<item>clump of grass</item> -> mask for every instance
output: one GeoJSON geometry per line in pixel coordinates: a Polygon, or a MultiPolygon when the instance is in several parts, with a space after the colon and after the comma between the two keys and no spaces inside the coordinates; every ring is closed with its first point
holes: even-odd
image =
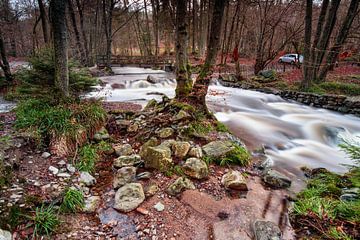
{"type": "Polygon", "coordinates": [[[97,149],[99,153],[108,153],[114,150],[113,149],[113,148],[111,144],[105,141],[102,141],[97,144],[97,149]]]}
{"type": "Polygon", "coordinates": [[[229,153],[225,156],[215,161],[221,166],[223,166],[232,164],[236,165],[245,166],[249,164],[251,158],[249,153],[245,148],[240,146],[236,144],[233,144],[234,148],[234,150],[229,153]]]}
{"type": "Polygon", "coordinates": [[[82,192],[76,189],[70,188],[69,188],[65,190],[62,203],[60,207],[60,209],[64,212],[70,212],[75,213],[80,210],[84,207],[84,197],[82,192]]]}
{"type": "Polygon", "coordinates": [[[329,237],[336,240],[353,240],[355,239],[345,233],[344,231],[339,230],[335,227],[331,227],[328,233],[329,237]]]}
{"type": "Polygon", "coordinates": [[[42,235],[46,235],[48,236],[52,234],[56,229],[60,222],[57,215],[53,205],[48,206],[42,205],[41,207],[37,207],[34,215],[30,217],[30,219],[33,223],[34,227],[33,237],[37,237],[42,235]]]}
{"type": "Polygon", "coordinates": [[[93,172],[95,169],[95,164],[99,157],[96,146],[91,144],[87,144],[82,147],[81,148],[79,152],[79,160],[75,167],[77,167],[79,171],[93,172]]]}
{"type": "Polygon", "coordinates": [[[219,132],[229,132],[229,130],[226,125],[218,121],[216,124],[216,130],[219,132]]]}

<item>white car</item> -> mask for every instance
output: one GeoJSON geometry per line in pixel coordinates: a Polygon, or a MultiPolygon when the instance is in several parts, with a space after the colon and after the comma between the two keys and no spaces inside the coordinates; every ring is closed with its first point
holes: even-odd
{"type": "Polygon", "coordinates": [[[280,63],[285,63],[294,64],[298,62],[301,63],[303,62],[303,57],[302,55],[294,54],[288,54],[281,56],[278,61],[280,63]]]}

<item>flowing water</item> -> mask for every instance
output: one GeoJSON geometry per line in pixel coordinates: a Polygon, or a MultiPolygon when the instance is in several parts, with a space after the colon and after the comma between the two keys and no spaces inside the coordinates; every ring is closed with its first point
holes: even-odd
{"type": "MultiPolygon", "coordinates": [[[[303,175],[300,168],[306,166],[311,168],[322,167],[342,174],[347,171],[346,164],[352,164],[352,162],[338,146],[342,139],[355,140],[360,136],[360,119],[354,116],[341,114],[327,110],[315,108],[288,101],[274,95],[246,90],[224,87],[215,83],[210,86],[207,101],[209,109],[214,112],[218,120],[226,124],[233,133],[242,139],[252,149],[264,147],[269,162],[273,167],[287,175],[294,181],[293,188],[298,189],[302,182],[303,175]]],[[[139,68],[127,68],[114,68],[117,75],[102,78],[106,85],[89,94],[88,97],[104,97],[106,101],[130,101],[145,105],[147,101],[153,98],[160,100],[163,93],[170,97],[174,97],[176,83],[173,75],[165,72],[139,68]],[[155,83],[151,83],[146,80],[148,75],[152,75],[156,79],[155,83]]]]}

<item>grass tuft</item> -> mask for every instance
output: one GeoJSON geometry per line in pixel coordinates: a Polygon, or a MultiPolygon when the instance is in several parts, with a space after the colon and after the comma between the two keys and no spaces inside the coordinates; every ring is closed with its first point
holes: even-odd
{"type": "Polygon", "coordinates": [[[61,211],[65,212],[69,212],[76,213],[77,211],[81,211],[84,206],[84,197],[82,192],[76,189],[70,188],[69,188],[65,190],[62,203],[60,207],[61,211]]]}
{"type": "Polygon", "coordinates": [[[30,217],[30,219],[33,223],[34,227],[33,237],[37,237],[42,235],[46,235],[48,236],[52,234],[60,223],[59,219],[53,206],[52,205],[48,206],[42,205],[41,207],[37,207],[34,215],[30,217]]]}
{"type": "Polygon", "coordinates": [[[94,172],[95,168],[95,164],[98,159],[99,159],[99,155],[98,155],[96,146],[92,144],[86,144],[80,149],[79,154],[79,161],[76,165],[79,171],[94,172]]]}

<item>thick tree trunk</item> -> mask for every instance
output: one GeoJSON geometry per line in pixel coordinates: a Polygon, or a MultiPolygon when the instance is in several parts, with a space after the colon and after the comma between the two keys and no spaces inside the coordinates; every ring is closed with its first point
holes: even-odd
{"type": "Polygon", "coordinates": [[[210,82],[213,69],[213,65],[216,64],[216,60],[217,56],[220,46],[220,38],[219,34],[221,31],[225,5],[227,4],[227,0],[212,0],[214,6],[213,10],[209,40],[207,47],[207,52],[204,65],[203,65],[200,73],[193,87],[192,91],[190,95],[190,101],[196,106],[198,106],[198,110],[206,113],[208,112],[205,100],[210,82]]]}
{"type": "Polygon", "coordinates": [[[1,54],[0,66],[4,73],[5,77],[8,82],[12,82],[13,81],[13,77],[11,73],[9,62],[8,62],[6,53],[5,46],[3,39],[3,35],[0,29],[0,56],[1,54]]]}
{"type": "MultiPolygon", "coordinates": [[[[88,38],[87,38],[85,29],[84,25],[84,21],[83,6],[81,5],[79,0],[76,0],[76,4],[77,8],[79,14],[80,26],[83,42],[85,54],[85,58],[87,62],[86,66],[87,65],[90,66],[92,65],[92,61],[91,61],[89,48],[90,48],[88,44],[88,38]]],[[[96,5],[96,10],[95,19],[97,19],[99,4],[96,5]]],[[[96,21],[96,23],[95,26],[97,23],[96,21]]]]}
{"type": "Polygon", "coordinates": [[[333,46],[331,47],[326,59],[326,63],[322,68],[319,75],[319,81],[325,81],[326,76],[328,72],[334,65],[339,54],[341,48],[345,42],[354,19],[358,12],[359,3],[360,1],[358,0],[352,0],[348,9],[348,11],[344,21],[342,24],[341,28],[336,38],[336,40],[333,46]]]}
{"type": "Polygon", "coordinates": [[[77,26],[75,13],[73,7],[72,0],[68,0],[68,8],[70,16],[71,21],[73,28],[75,36],[77,48],[78,50],[79,59],[82,65],[86,65],[86,58],[82,43],[81,44],[80,34],[77,26]]]}
{"type": "Polygon", "coordinates": [[[43,3],[42,0],[38,0],[39,9],[40,11],[40,15],[42,26],[44,41],[46,45],[49,41],[48,29],[47,25],[47,21],[45,8],[43,3]]]}
{"type": "Polygon", "coordinates": [[[55,67],[55,87],[59,89],[63,96],[69,96],[69,84],[68,61],[68,57],[67,46],[68,48],[67,36],[66,17],[67,1],[59,0],[51,0],[50,5],[51,21],[53,34],[55,67]]]}
{"type": "Polygon", "coordinates": [[[159,0],[151,0],[152,6],[153,15],[152,13],[153,24],[154,38],[155,44],[154,42],[155,50],[155,56],[157,57],[159,54],[159,10],[160,5],[159,0]]]}
{"type": "Polygon", "coordinates": [[[311,83],[311,77],[310,72],[311,68],[310,63],[311,42],[312,28],[312,9],[313,1],[311,0],[307,0],[306,3],[305,25],[305,29],[304,44],[305,44],[304,49],[303,71],[303,80],[301,84],[301,88],[303,89],[307,89],[310,87],[311,83]]]}
{"type": "Polygon", "coordinates": [[[175,44],[176,52],[176,81],[177,79],[176,98],[181,100],[187,97],[191,90],[192,86],[192,81],[188,69],[188,58],[187,51],[188,43],[187,20],[186,22],[187,16],[187,0],[182,1],[177,1],[176,6],[176,46],[175,44]]]}

